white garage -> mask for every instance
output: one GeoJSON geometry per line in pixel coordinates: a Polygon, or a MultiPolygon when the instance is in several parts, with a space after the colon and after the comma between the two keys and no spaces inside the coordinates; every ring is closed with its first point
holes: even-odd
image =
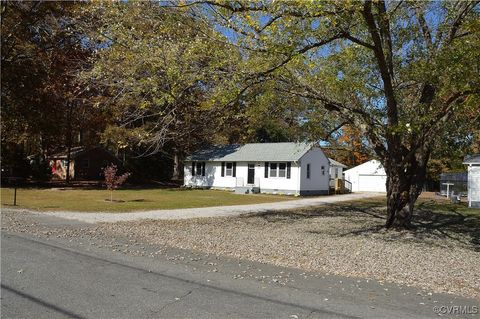
{"type": "Polygon", "coordinates": [[[386,173],[382,165],[378,160],[372,160],[352,168],[348,170],[344,171],[345,176],[345,180],[349,181],[352,185],[352,192],[386,192],[386,182],[387,178],[386,173]]]}

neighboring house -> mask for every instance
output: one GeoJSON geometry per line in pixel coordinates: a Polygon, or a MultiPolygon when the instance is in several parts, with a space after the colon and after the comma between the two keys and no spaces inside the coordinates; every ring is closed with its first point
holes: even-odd
{"type": "Polygon", "coordinates": [[[309,143],[254,143],[252,144],[215,146],[201,150],[186,158],[184,172],[184,185],[194,187],[232,189],[239,193],[255,192],[297,195],[308,195],[329,194],[329,161],[319,146],[309,143]]]}
{"type": "Polygon", "coordinates": [[[475,155],[465,157],[463,164],[468,165],[468,202],[470,207],[480,208],[480,153],[475,155]]]}
{"type": "MultiPolygon", "coordinates": [[[[103,168],[112,163],[114,164],[118,164],[118,159],[112,154],[106,150],[100,147],[89,148],[79,147],[73,147],[70,152],[70,178],[80,180],[97,180],[102,179],[103,168]]],[[[67,151],[66,151],[49,156],[48,158],[52,172],[53,177],[59,179],[66,179],[67,155],[67,151]]]]}
{"type": "Polygon", "coordinates": [[[351,183],[352,187],[352,192],[386,192],[386,182],[387,178],[386,173],[381,163],[377,160],[371,160],[369,161],[345,171],[344,172],[345,179],[351,183]]]}

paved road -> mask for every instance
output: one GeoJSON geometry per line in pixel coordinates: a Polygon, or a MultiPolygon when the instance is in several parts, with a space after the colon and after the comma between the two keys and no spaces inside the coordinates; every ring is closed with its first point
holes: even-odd
{"type": "Polygon", "coordinates": [[[249,213],[256,213],[274,210],[286,210],[309,207],[354,200],[382,196],[385,194],[375,193],[353,193],[351,194],[313,197],[288,201],[246,205],[224,206],[219,206],[198,208],[163,210],[155,210],[139,212],[115,213],[69,212],[43,212],[40,214],[49,214],[53,216],[69,219],[73,219],[89,223],[102,222],[111,222],[126,221],[146,219],[183,219],[203,217],[210,217],[233,216],[249,213]]]}
{"type": "Polygon", "coordinates": [[[473,305],[473,301],[446,295],[420,296],[414,289],[332,276],[309,275],[296,270],[213,256],[201,256],[193,252],[152,258],[127,255],[104,248],[93,247],[86,243],[57,239],[46,240],[6,232],[2,234],[2,258],[1,263],[2,281],[1,302],[2,318],[291,318],[438,318],[431,308],[436,305],[473,305]],[[272,281],[255,280],[245,275],[246,271],[258,273],[272,281]],[[291,280],[284,284],[273,275],[288,273],[291,280]]]}

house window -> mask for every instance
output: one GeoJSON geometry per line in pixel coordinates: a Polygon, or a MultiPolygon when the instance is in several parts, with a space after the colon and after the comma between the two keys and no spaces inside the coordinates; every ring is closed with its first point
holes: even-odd
{"type": "Polygon", "coordinates": [[[321,171],[322,175],[325,175],[325,166],[321,166],[321,171]]]}
{"type": "Polygon", "coordinates": [[[61,163],[63,167],[67,167],[67,162],[69,161],[65,160],[61,160],[61,163]]]}
{"type": "Polygon", "coordinates": [[[278,177],[285,177],[286,175],[286,163],[279,163],[278,165],[279,169],[278,173],[278,177]]]}
{"type": "Polygon", "coordinates": [[[265,178],[270,177],[286,178],[289,179],[290,177],[290,167],[291,167],[290,163],[286,163],[285,162],[281,163],[269,163],[269,166],[265,166],[269,168],[269,176],[267,176],[267,170],[265,173],[265,178]]]}
{"type": "Polygon", "coordinates": [[[224,175],[229,176],[233,176],[233,163],[231,162],[227,162],[226,165],[226,174],[224,175]]]}
{"type": "Polygon", "coordinates": [[[310,164],[307,164],[307,168],[306,172],[307,176],[307,179],[310,179],[310,164]]]}
{"type": "Polygon", "coordinates": [[[197,162],[196,165],[195,174],[198,176],[202,176],[202,162],[197,162]]]}
{"type": "Polygon", "coordinates": [[[191,167],[192,172],[192,176],[205,176],[205,162],[192,162],[192,169],[191,167]]]}
{"type": "Polygon", "coordinates": [[[277,177],[277,163],[270,163],[270,177],[277,177]]]}

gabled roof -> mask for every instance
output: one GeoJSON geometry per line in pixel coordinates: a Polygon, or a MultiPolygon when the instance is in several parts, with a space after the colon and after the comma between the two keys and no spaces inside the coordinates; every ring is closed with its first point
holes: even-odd
{"type": "Polygon", "coordinates": [[[480,154],[473,154],[475,155],[465,156],[463,164],[480,164],[480,154]]]}
{"type": "Polygon", "coordinates": [[[376,175],[386,175],[386,174],[385,170],[380,161],[374,159],[369,161],[368,161],[357,166],[351,168],[343,172],[346,174],[352,173],[354,174],[359,173],[357,174],[376,175]]]}
{"type": "Polygon", "coordinates": [[[347,166],[333,159],[329,158],[328,158],[330,165],[330,166],[334,166],[338,167],[347,168],[347,166]]]}
{"type": "MultiPolygon", "coordinates": [[[[70,151],[70,157],[73,158],[74,158],[84,152],[84,150],[85,150],[83,146],[78,146],[80,147],[72,147],[70,151]]],[[[64,150],[64,151],[48,156],[48,158],[57,159],[66,159],[68,150],[64,150]]]]}
{"type": "Polygon", "coordinates": [[[312,143],[302,143],[287,142],[283,143],[253,143],[242,145],[235,144],[231,145],[219,145],[206,148],[196,152],[190,156],[186,158],[186,161],[252,161],[297,161],[315,145],[312,143]]]}
{"type": "MultiPolygon", "coordinates": [[[[82,146],[77,146],[79,147],[72,147],[70,151],[70,158],[73,159],[86,152],[94,150],[98,150],[107,153],[112,156],[115,157],[115,156],[105,149],[99,146],[94,147],[90,148],[86,148],[82,146]]],[[[49,159],[67,159],[67,154],[68,150],[64,150],[64,151],[48,156],[49,159]]]]}

